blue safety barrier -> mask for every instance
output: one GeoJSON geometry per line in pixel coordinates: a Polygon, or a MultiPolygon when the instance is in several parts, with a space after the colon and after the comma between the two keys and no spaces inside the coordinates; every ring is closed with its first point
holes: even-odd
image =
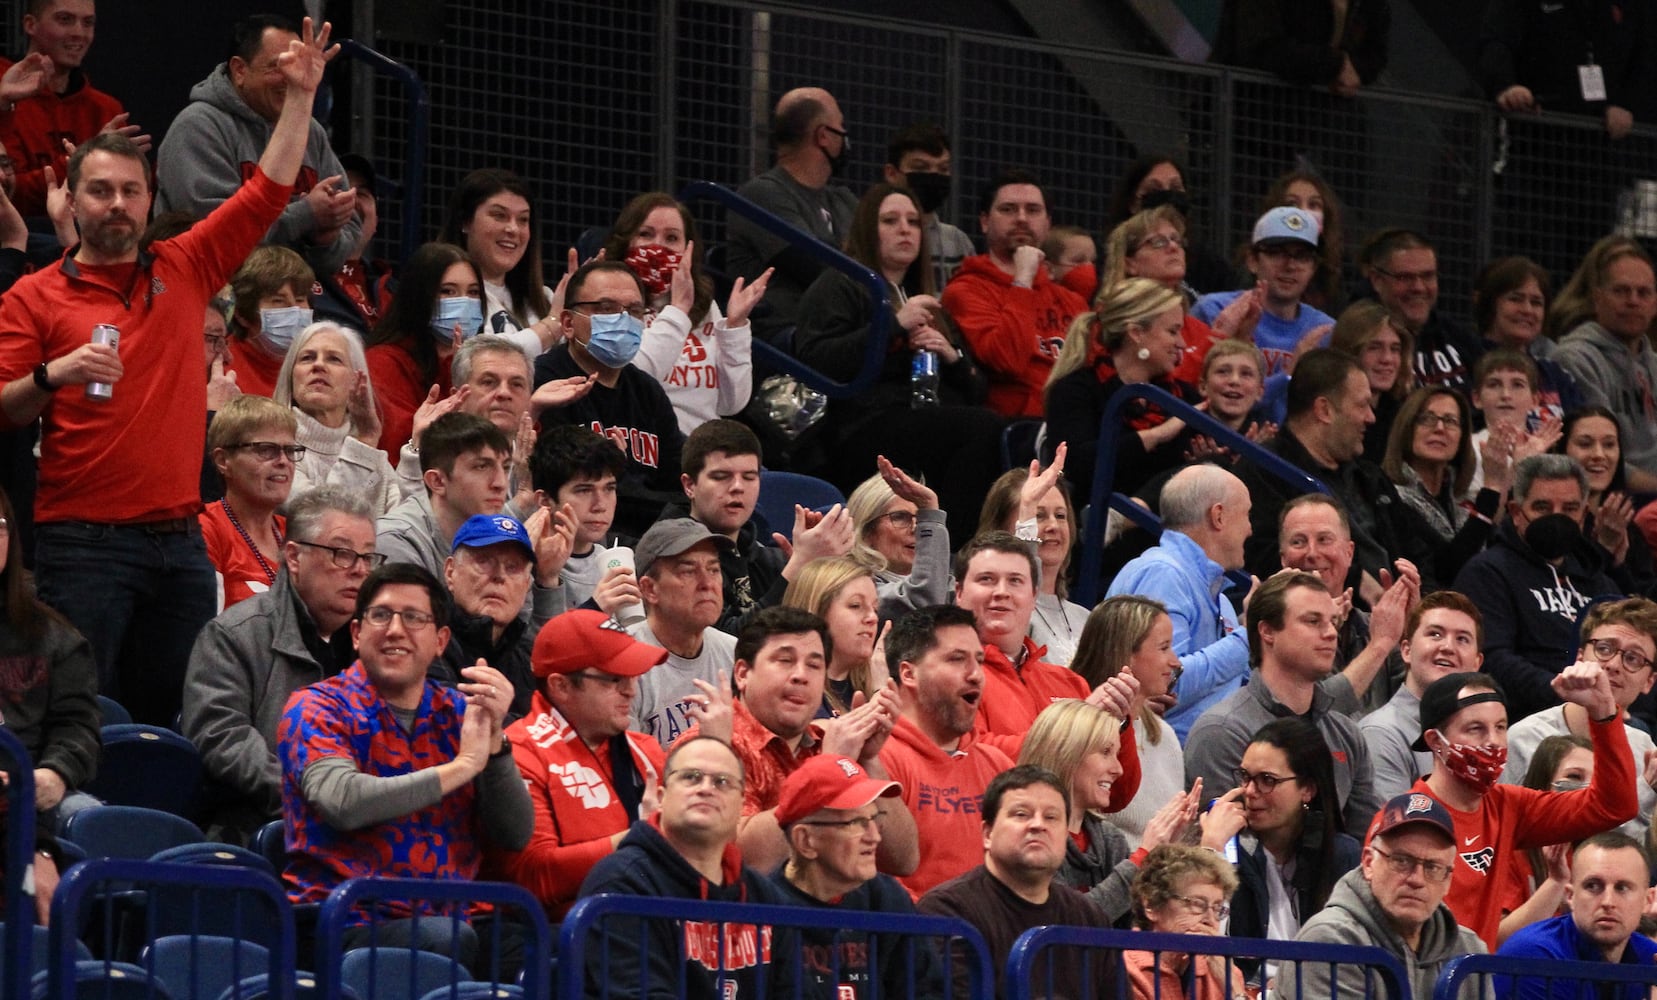
{"type": "MultiPolygon", "coordinates": [[[[1433,992],[1433,1000],[1463,1000],[1493,996],[1491,976],[1542,981],[1533,984],[1532,989],[1540,988],[1539,995],[1555,1000],[1598,1000],[1602,997],[1644,998],[1651,995],[1650,987],[1657,986],[1657,966],[1614,964],[1606,962],[1583,962],[1490,955],[1469,955],[1452,959],[1440,975],[1433,992]],[[1603,990],[1595,988],[1605,984],[1626,984],[1622,990],[1603,990]]],[[[1518,995],[1513,984],[1499,981],[1501,998],[1518,995]]]]}
{"type": "MultiPolygon", "coordinates": [[[[402,178],[400,183],[401,213],[399,260],[406,261],[419,246],[426,228],[423,218],[426,167],[430,143],[430,101],[423,83],[414,71],[355,39],[344,39],[339,42],[342,57],[360,61],[378,75],[390,77],[401,84],[408,110],[408,135],[402,178]]],[[[382,164],[375,164],[383,183],[387,183],[382,164]]]]}
{"type": "MultiPolygon", "coordinates": [[[[202,865],[183,865],[119,859],[93,859],[76,864],[64,873],[50,907],[48,988],[50,997],[71,996],[81,955],[78,934],[92,916],[101,917],[104,934],[101,952],[106,967],[120,964],[115,956],[117,928],[131,925],[132,914],[121,911],[135,907],[144,927],[156,927],[155,904],[165,894],[170,923],[187,927],[190,934],[251,942],[250,932],[258,925],[267,961],[266,968],[237,968],[237,978],[269,975],[271,1000],[291,1000],[296,935],[285,891],[271,876],[253,869],[202,865]],[[239,906],[227,925],[221,915],[205,920],[203,913],[223,914],[228,894],[248,902],[251,916],[243,920],[239,906]]],[[[140,964],[152,980],[156,979],[153,949],[140,964]]]]}
{"type": "Polygon", "coordinates": [[[26,997],[31,974],[32,930],[35,920],[33,895],[24,891],[35,852],[35,823],[33,766],[31,756],[14,734],[0,727],[0,770],[8,777],[5,789],[4,932],[0,937],[0,991],[6,997],[26,997]]]}
{"type": "Polygon", "coordinates": [[[827,267],[845,273],[863,288],[874,305],[862,366],[850,382],[841,382],[811,367],[792,355],[759,338],[752,340],[752,353],[758,359],[834,399],[855,397],[873,385],[879,377],[886,360],[892,325],[889,310],[882,307],[887,297],[887,284],[869,268],[729,189],[707,180],[688,183],[679,193],[678,200],[688,205],[697,201],[713,201],[792,245],[793,249],[809,255],[827,267]]]}
{"type": "MultiPolygon", "coordinates": [[[[476,903],[488,904],[498,919],[509,912],[511,919],[521,921],[524,929],[522,990],[525,1000],[546,1000],[551,982],[551,931],[540,903],[520,885],[483,881],[451,881],[378,877],[349,879],[333,890],[322,905],[318,922],[317,971],[321,1000],[338,1000],[347,995],[342,989],[342,971],[345,961],[344,932],[361,924],[366,912],[370,928],[369,947],[375,947],[373,927],[387,920],[406,919],[402,911],[385,912],[380,904],[396,904],[407,909],[422,903],[448,904],[450,914],[420,914],[419,923],[438,925],[440,939],[447,924],[447,941],[453,946],[459,942],[467,911],[476,903]]],[[[491,974],[482,979],[506,987],[509,980],[498,973],[505,928],[501,919],[490,920],[489,938],[479,941],[479,952],[492,958],[491,974]]],[[[405,1000],[393,992],[377,990],[373,1000],[405,1000]]],[[[417,949],[388,945],[401,952],[417,949]]],[[[419,1000],[420,994],[405,999],[419,1000]]]]}
{"type": "MultiPolygon", "coordinates": [[[[978,931],[962,920],[931,916],[886,913],[837,908],[816,908],[709,902],[672,898],[603,894],[578,900],[560,926],[558,979],[560,1000],[577,1000],[588,995],[587,975],[608,986],[611,982],[610,947],[622,932],[605,928],[605,921],[618,917],[639,920],[641,976],[648,965],[648,935],[643,933],[644,921],[696,922],[711,927],[716,965],[725,966],[733,931],[741,927],[857,932],[906,936],[910,947],[927,946],[929,939],[941,943],[938,954],[942,995],[958,1000],[989,1000],[993,995],[994,973],[989,950],[978,931]],[[964,973],[968,985],[965,995],[953,988],[964,973]]],[[[772,990],[774,972],[780,962],[791,962],[794,982],[803,982],[802,950],[796,947],[790,955],[773,954],[762,974],[763,989],[741,1000],[788,1000],[772,990]]],[[[871,981],[865,995],[871,1000],[882,1000],[881,958],[872,942],[868,957],[871,981]]],[[[685,934],[676,936],[679,995],[684,996],[685,934]]],[[[656,996],[640,984],[618,984],[621,996],[656,996]]],[[[910,962],[907,974],[913,987],[914,964],[910,962]]],[[[912,987],[903,999],[918,995],[912,987]]]]}
{"type": "Polygon", "coordinates": [[[1363,948],[1319,943],[1097,929],[1065,926],[1047,926],[1025,931],[1013,945],[1007,963],[1004,993],[1006,1000],[1032,1000],[1053,995],[1049,985],[1058,970],[1080,967],[1082,983],[1109,973],[1096,962],[1114,962],[1119,996],[1129,995],[1119,958],[1122,951],[1169,953],[1226,957],[1228,974],[1237,958],[1296,963],[1302,987],[1291,1000],[1360,1000],[1330,985],[1335,967],[1363,967],[1366,987],[1362,997],[1383,997],[1392,1000],[1410,1000],[1406,974],[1397,959],[1379,948],[1363,948]]]}
{"type": "MultiPolygon", "coordinates": [[[[1084,529],[1079,578],[1072,600],[1091,607],[1104,597],[1105,582],[1100,580],[1107,505],[1155,536],[1160,534],[1162,527],[1160,518],[1136,504],[1125,495],[1113,492],[1118,440],[1126,427],[1121,412],[1137,399],[1153,403],[1170,416],[1179,418],[1195,431],[1205,435],[1305,493],[1331,493],[1321,481],[1163,389],[1147,383],[1123,385],[1110,399],[1101,420],[1094,477],[1087,500],[1091,512],[1084,529]]],[[[1235,582],[1247,585],[1248,579],[1245,575],[1235,582]]]]}

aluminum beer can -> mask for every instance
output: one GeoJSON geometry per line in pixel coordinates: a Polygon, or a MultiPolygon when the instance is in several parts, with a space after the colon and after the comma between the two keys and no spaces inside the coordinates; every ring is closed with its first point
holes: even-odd
{"type": "MultiPolygon", "coordinates": [[[[92,327],[90,343],[118,347],[120,331],[116,326],[109,324],[97,324],[92,327]]],[[[90,382],[85,386],[85,394],[88,399],[99,400],[110,400],[113,395],[113,387],[112,383],[90,382]]]]}

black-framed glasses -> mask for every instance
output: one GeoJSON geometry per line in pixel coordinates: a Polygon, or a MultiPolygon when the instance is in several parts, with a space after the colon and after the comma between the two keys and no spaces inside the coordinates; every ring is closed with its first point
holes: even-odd
{"type": "Polygon", "coordinates": [[[361,620],[378,628],[388,628],[394,618],[400,619],[405,629],[412,631],[422,630],[434,624],[435,616],[428,612],[410,609],[404,610],[397,610],[382,606],[372,606],[362,611],[361,620]]]}
{"type": "Polygon", "coordinates": [[[677,787],[687,790],[694,789],[702,785],[707,780],[717,792],[741,791],[744,784],[742,777],[719,772],[706,772],[700,769],[690,768],[680,768],[667,773],[666,779],[677,787]]]}
{"type": "Polygon", "coordinates": [[[1180,903],[1187,913],[1194,916],[1202,917],[1212,913],[1216,922],[1223,921],[1228,917],[1231,909],[1228,903],[1222,901],[1214,902],[1199,897],[1178,895],[1170,895],[1169,900],[1180,903]]]}
{"type": "Polygon", "coordinates": [[[380,553],[359,553],[351,549],[292,539],[295,544],[328,552],[335,567],[348,570],[354,568],[359,562],[365,565],[370,571],[378,568],[386,562],[388,557],[380,553]]]}
{"type": "Polygon", "coordinates": [[[621,676],[597,672],[579,671],[565,675],[571,679],[578,678],[584,681],[590,681],[612,687],[618,687],[636,678],[629,676],[621,676]]]}
{"type": "Polygon", "coordinates": [[[1609,662],[1614,658],[1619,658],[1623,670],[1630,674],[1635,674],[1653,665],[1653,661],[1637,650],[1619,647],[1616,642],[1606,639],[1589,640],[1588,645],[1596,659],[1603,663],[1609,662]]]}
{"type": "Polygon", "coordinates": [[[1171,236],[1164,234],[1158,234],[1144,238],[1136,245],[1134,253],[1139,249],[1148,248],[1159,251],[1167,249],[1172,246],[1182,249],[1188,248],[1189,244],[1188,239],[1177,235],[1171,236]]]}
{"type": "Polygon", "coordinates": [[[1436,283],[1439,276],[1437,270],[1413,272],[1393,272],[1374,265],[1373,270],[1385,277],[1402,284],[1412,284],[1417,283],[1428,285],[1436,283]]]}
{"type": "Polygon", "coordinates": [[[894,511],[879,516],[899,530],[912,530],[918,521],[915,512],[903,511],[894,511]]]}
{"type": "Polygon", "coordinates": [[[880,814],[876,813],[872,815],[837,821],[822,820],[818,821],[801,821],[801,825],[816,827],[851,829],[860,836],[877,827],[880,814]]]}
{"type": "Polygon", "coordinates": [[[851,147],[851,141],[848,131],[825,124],[821,126],[842,139],[845,151],[849,151],[851,147]]]}
{"type": "Polygon", "coordinates": [[[570,308],[589,308],[592,312],[588,314],[608,314],[625,313],[647,324],[653,321],[656,314],[642,304],[630,306],[625,306],[613,300],[605,299],[601,300],[585,301],[569,303],[570,308]]]}
{"type": "Polygon", "coordinates": [[[1233,777],[1237,788],[1246,788],[1251,782],[1264,793],[1270,794],[1281,784],[1288,781],[1298,781],[1300,777],[1295,775],[1281,776],[1268,772],[1250,772],[1240,767],[1233,770],[1233,777]]]}
{"type": "Polygon", "coordinates": [[[1418,429],[1431,430],[1439,428],[1448,429],[1459,427],[1460,423],[1460,414],[1438,414],[1424,411],[1415,418],[1414,424],[1418,429]]]}
{"type": "Polygon", "coordinates": [[[1389,852],[1372,843],[1371,848],[1384,859],[1391,870],[1398,875],[1407,876],[1419,867],[1427,881],[1434,883],[1442,883],[1448,880],[1452,874],[1453,866],[1416,857],[1406,854],[1389,852]]]}
{"type": "Polygon", "coordinates": [[[1312,263],[1316,258],[1315,249],[1305,244],[1293,243],[1291,244],[1269,244],[1258,247],[1255,251],[1265,257],[1285,259],[1300,263],[1312,263]]]}
{"type": "Polygon", "coordinates": [[[285,454],[290,461],[297,462],[307,453],[307,446],[295,444],[281,444],[273,442],[255,441],[225,445],[227,451],[251,451],[259,461],[273,461],[285,454]]]}

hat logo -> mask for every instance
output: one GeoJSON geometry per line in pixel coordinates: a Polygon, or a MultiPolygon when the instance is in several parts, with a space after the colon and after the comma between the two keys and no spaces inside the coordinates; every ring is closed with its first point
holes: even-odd
{"type": "Polygon", "coordinates": [[[1405,811],[1406,815],[1421,812],[1432,812],[1432,799],[1426,795],[1417,793],[1412,795],[1405,811]]]}
{"type": "Polygon", "coordinates": [[[495,527],[501,531],[515,534],[516,523],[511,518],[503,516],[498,516],[493,519],[495,527]]]}
{"type": "Polygon", "coordinates": [[[1297,232],[1305,228],[1305,221],[1303,217],[1297,213],[1286,213],[1282,220],[1284,224],[1289,230],[1297,232]]]}
{"type": "Polygon", "coordinates": [[[617,619],[612,616],[607,618],[597,626],[598,628],[627,634],[625,628],[617,619]]]}
{"type": "Polygon", "coordinates": [[[859,776],[859,770],[857,765],[848,759],[844,758],[840,758],[836,762],[847,778],[854,778],[859,776]]]}

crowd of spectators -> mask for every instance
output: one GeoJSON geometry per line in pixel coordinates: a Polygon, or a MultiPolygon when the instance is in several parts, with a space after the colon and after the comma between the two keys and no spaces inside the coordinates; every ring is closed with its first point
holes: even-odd
{"type": "MultiPolygon", "coordinates": [[[[884,177],[859,196],[842,177],[856,114],[819,87],[788,91],[772,115],[776,164],[739,191],[804,233],[796,242],[734,220],[720,265],[671,195],[643,192],[620,209],[602,255],[545,273],[535,192],[518,176],[483,166],[455,190],[440,236],[400,263],[373,259],[376,171],[366,157],[336,154],[311,105],[333,49],[328,26],[249,17],[157,148],[78,68],[95,26],[93,0],[30,0],[23,20],[31,51],[0,74],[0,137],[20,169],[0,200],[0,240],[21,246],[24,216],[57,211],[62,256],[11,270],[0,296],[0,412],[39,456],[0,491],[0,691],[5,723],[33,754],[40,821],[37,890],[55,884],[55,830],[93,799],[101,694],[196,743],[210,788],[204,829],[231,844],[280,822],[291,898],[312,903],[353,875],[509,880],[527,887],[555,920],[583,895],[612,892],[959,916],[979,927],[998,964],[1022,929],[1052,923],[1373,945],[1399,956],[1421,996],[1450,956],[1472,952],[1649,962],[1657,946],[1636,929],[1657,916],[1648,853],[1657,788],[1657,564],[1657,272],[1638,240],[1606,235],[1560,287],[1534,262],[1507,256],[1482,269],[1471,314],[1440,300],[1432,234],[1387,227],[1364,241],[1358,288],[1344,285],[1340,194],[1323,176],[1284,164],[1232,269],[1191,252],[1180,164],[1153,154],[1126,169],[1105,239],[1063,219],[1030,168],[1002,169],[979,193],[981,245],[940,217],[954,162],[943,130],[918,124],[892,137],[884,177]],[[881,328],[889,343],[872,389],[828,407],[813,472],[850,499],[770,524],[757,511],[773,423],[750,351],[757,335],[838,380],[856,374],[881,328]],[[1160,515],[1161,537],[1113,523],[1103,599],[1073,602],[1079,539],[1105,429],[1115,434],[1114,487],[1160,515]],[[1195,406],[1237,438],[1141,398],[1101,428],[1109,404],[1147,384],[1195,406]],[[842,249],[881,279],[881,299],[806,251],[810,239],[842,249]],[[999,451],[1010,420],[1041,426],[1010,472],[999,451]],[[1325,493],[1280,478],[1265,452],[1323,483],[1325,493]]],[[[614,938],[612,975],[711,997],[759,973],[770,950],[800,946],[812,995],[864,995],[879,942],[741,927],[723,952],[614,938]]],[[[1346,100],[1385,62],[1386,3],[1351,3],[1331,25],[1279,39],[1261,19],[1227,17],[1228,48],[1346,100]]],[[[1054,987],[1074,996],[1122,976],[1137,996],[1295,995],[1295,968],[1132,952],[1054,987]]],[[[1557,99],[1533,52],[1488,62],[1507,110],[1557,99]]],[[[475,962],[480,942],[401,921],[389,932],[475,962]]],[[[1595,99],[1583,105],[1625,132],[1622,82],[1595,99]]],[[[938,956],[909,950],[910,982],[937,981],[938,956]]],[[[1522,33],[1497,1],[1491,23],[1522,33]]]]}

